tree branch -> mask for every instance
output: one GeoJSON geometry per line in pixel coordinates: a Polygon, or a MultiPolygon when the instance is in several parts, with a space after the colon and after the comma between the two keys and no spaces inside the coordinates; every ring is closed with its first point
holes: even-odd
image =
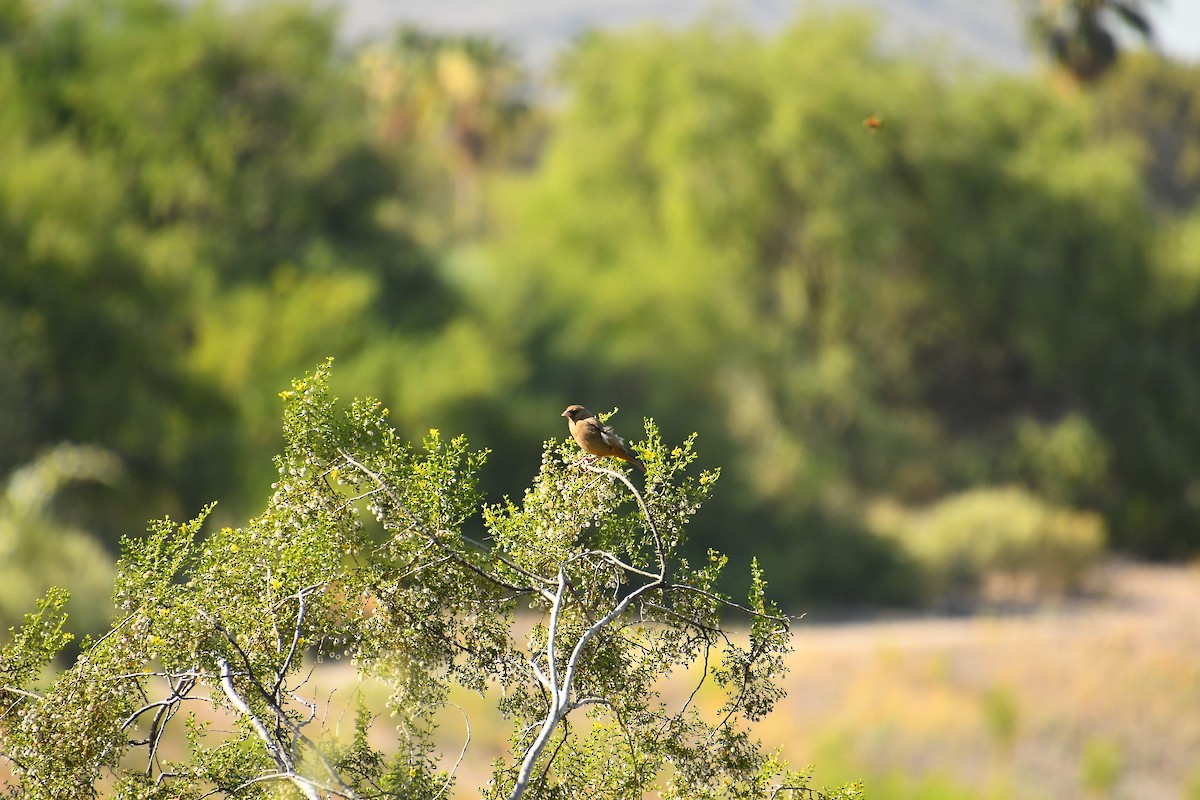
{"type": "Polygon", "coordinates": [[[232,672],[227,660],[222,655],[216,655],[216,662],[219,668],[221,677],[220,684],[224,693],[234,708],[248,720],[263,743],[268,753],[278,766],[282,774],[277,777],[289,779],[309,800],[320,800],[320,796],[309,781],[296,773],[294,763],[288,753],[283,750],[262,721],[238,693],[233,683],[232,672]]]}
{"type": "MultiPolygon", "coordinates": [[[[519,800],[527,789],[537,761],[552,737],[557,726],[576,705],[570,699],[575,677],[585,649],[592,640],[645,594],[664,585],[666,574],[666,558],[661,538],[644,501],[631,482],[622,474],[607,468],[588,466],[591,471],[611,475],[625,483],[637,499],[655,541],[659,565],[659,573],[653,573],[626,565],[614,555],[600,551],[586,551],[573,555],[560,565],[558,573],[558,588],[553,600],[546,650],[549,668],[550,696],[549,708],[538,735],[525,753],[509,800],[519,800]],[[599,555],[620,568],[651,579],[619,600],[609,612],[594,622],[582,633],[572,649],[560,682],[556,655],[558,623],[563,610],[569,581],[566,572],[569,565],[589,555],[599,555]]],[[[587,698],[587,704],[605,702],[600,698],[587,698]]]]}
{"type": "MultiPolygon", "coordinates": [[[[391,501],[393,505],[409,519],[411,525],[437,547],[458,564],[492,583],[510,591],[525,592],[526,588],[509,583],[481,568],[452,549],[439,539],[435,533],[411,512],[379,474],[371,470],[339,447],[337,452],[351,465],[375,482],[391,501]]],[[[465,541],[469,541],[481,550],[487,552],[513,570],[524,577],[536,583],[550,583],[547,579],[530,572],[493,551],[487,551],[482,544],[463,536],[458,536],[465,541]]],[[[444,530],[437,533],[449,533],[444,530]]]]}
{"type": "Polygon", "coordinates": [[[624,473],[611,469],[592,464],[585,464],[584,468],[595,473],[608,475],[624,483],[635,498],[647,522],[648,527],[654,539],[659,565],[659,576],[665,578],[666,568],[666,556],[664,544],[642,495],[624,473]]]}

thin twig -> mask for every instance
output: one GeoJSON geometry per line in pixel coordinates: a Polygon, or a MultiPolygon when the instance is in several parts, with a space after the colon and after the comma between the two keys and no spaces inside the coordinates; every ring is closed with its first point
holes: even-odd
{"type": "Polygon", "coordinates": [[[431,800],[437,800],[448,791],[453,782],[456,773],[464,758],[471,739],[471,734],[469,718],[461,706],[451,703],[450,705],[459,710],[463,717],[466,730],[466,734],[464,743],[459,755],[453,767],[448,774],[447,779],[442,788],[431,800]]]}
{"type": "Polygon", "coordinates": [[[123,619],[97,640],[91,645],[91,649],[93,650],[115,633],[137,615],[138,612],[132,612],[123,619]]]}
{"type": "Polygon", "coordinates": [[[302,589],[293,596],[297,598],[298,606],[292,639],[288,653],[278,671],[276,680],[271,693],[272,697],[277,695],[290,668],[294,657],[299,645],[306,609],[307,595],[325,586],[324,582],[302,589]]]}
{"type": "MultiPolygon", "coordinates": [[[[787,629],[790,629],[790,624],[793,616],[785,615],[774,615],[761,612],[735,602],[729,599],[702,589],[684,584],[668,584],[663,587],[665,591],[686,591],[698,594],[716,602],[723,606],[739,610],[751,616],[780,623],[787,629]]],[[[794,617],[796,619],[803,618],[803,614],[794,617]]]]}
{"type": "MultiPolygon", "coordinates": [[[[358,469],[374,481],[397,509],[407,517],[414,528],[461,566],[475,573],[489,582],[512,591],[523,591],[525,587],[518,586],[507,582],[481,568],[449,547],[404,504],[380,475],[371,470],[339,447],[338,451],[348,464],[358,469]]],[[[534,582],[549,583],[546,579],[528,571],[499,554],[493,552],[492,555],[514,571],[534,582]]],[[[484,549],[481,544],[459,534],[460,538],[484,549]]],[[[443,530],[436,533],[448,533],[443,530]]]]}
{"type": "Polygon", "coordinates": [[[659,575],[665,578],[666,568],[666,559],[665,546],[642,495],[624,473],[611,469],[592,464],[588,464],[583,467],[590,471],[611,476],[625,484],[635,498],[646,520],[649,529],[655,541],[656,551],[659,563],[659,575]]]}

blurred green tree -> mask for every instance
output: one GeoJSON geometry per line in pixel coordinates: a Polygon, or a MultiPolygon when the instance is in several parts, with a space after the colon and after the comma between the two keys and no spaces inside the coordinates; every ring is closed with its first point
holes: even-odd
{"type": "Polygon", "coordinates": [[[1099,88],[1096,95],[1099,112],[1098,119],[1105,133],[1111,136],[1130,138],[1138,144],[1138,157],[1143,171],[1145,188],[1154,202],[1156,210],[1169,215],[1185,215],[1195,208],[1200,196],[1200,64],[1178,61],[1148,53],[1137,53],[1124,60],[1122,68],[1099,88]]]}
{"type": "Polygon", "coordinates": [[[483,234],[486,214],[481,183],[486,167],[504,164],[520,157],[537,128],[526,77],[515,53],[494,39],[469,35],[461,36],[434,34],[414,27],[402,27],[391,40],[370,45],[361,50],[357,60],[379,137],[391,148],[404,149],[417,145],[443,155],[446,163],[441,172],[449,177],[451,201],[445,206],[429,201],[427,212],[440,211],[450,219],[448,230],[456,238],[471,239],[483,234]]]}
{"type": "Polygon", "coordinates": [[[67,630],[78,637],[107,625],[113,609],[110,600],[111,586],[115,575],[114,560],[95,536],[55,512],[54,501],[72,482],[98,482],[112,486],[123,476],[120,463],[109,453],[94,447],[60,445],[41,454],[36,460],[11,472],[0,496],[0,630],[19,625],[24,615],[35,607],[37,600],[53,586],[70,586],[77,600],[67,630]]]}
{"type": "Polygon", "coordinates": [[[1195,213],[1194,72],[1140,56],[1092,93],[1061,93],[1036,81],[884,53],[864,17],[810,14],[771,39],[712,22],[679,33],[652,29],[586,36],[564,58],[555,99],[534,110],[510,53],[488,40],[407,32],[357,51],[336,44],[333,17],[298,4],[260,3],[235,12],[215,1],[181,5],[164,0],[9,0],[0,9],[0,434],[0,475],[61,440],[99,442],[129,468],[131,490],[103,528],[106,535],[220,496],[222,514],[238,515],[266,483],[280,433],[270,399],[301,366],[332,352],[339,359],[338,387],[382,396],[402,432],[454,426],[496,451],[483,478],[489,492],[514,494],[566,402],[653,412],[673,436],[699,429],[736,486],[696,528],[696,554],[753,532],[796,576],[787,592],[850,599],[916,597],[914,565],[889,541],[871,534],[863,511],[878,497],[917,507],[979,484],[1019,483],[1053,502],[1103,510],[1114,542],[1150,554],[1182,554],[1200,547],[1200,353],[1200,214],[1195,213]]]}
{"type": "MultiPolygon", "coordinates": [[[[1166,537],[1196,545],[1200,521],[1182,502],[1181,477],[1200,463],[1186,434],[1171,442],[1137,437],[1144,422],[1190,433],[1200,421],[1187,389],[1153,409],[1134,385],[1113,386],[1117,358],[1140,362],[1170,341],[1159,334],[1164,297],[1155,223],[1143,200],[1138,162],[1129,141],[1097,135],[1093,101],[1023,79],[975,73],[953,79],[935,63],[880,55],[871,25],[858,18],[809,16],[773,40],[706,24],[678,34],[655,29],[589,36],[562,64],[567,98],[540,169],[506,195],[507,237],[493,252],[496,276],[478,280],[476,303],[528,342],[538,383],[556,382],[571,399],[652,408],[665,425],[706,431],[739,489],[698,535],[708,543],[743,534],[747,519],[800,576],[805,541],[847,548],[845,556],[822,551],[820,564],[862,561],[879,577],[881,544],[861,535],[824,536],[816,528],[853,530],[873,495],[921,504],[970,485],[1024,480],[1036,491],[1077,493],[1111,514],[1116,541],[1136,546],[1166,537]],[[1052,429],[1067,419],[1096,460],[1069,477],[1030,469],[1031,423],[1052,429]],[[1153,468],[1173,517],[1122,519],[1117,510],[1137,500],[1139,479],[1118,465],[1135,461],[1153,468]],[[870,114],[883,124],[863,127],[870,114]]],[[[1158,376],[1183,388],[1197,375],[1180,354],[1158,376]]],[[[860,574],[845,579],[861,597],[888,584],[860,574]]],[[[1070,458],[1056,438],[1036,458],[1070,458]]],[[[903,573],[902,555],[883,557],[903,573]]]]}
{"type": "MultiPolygon", "coordinates": [[[[394,153],[377,140],[353,63],[337,51],[333,17],[300,4],[254,4],[236,13],[213,1],[182,5],[164,0],[91,0],[50,4],[14,0],[2,9],[0,64],[0,253],[0,363],[9,378],[0,391],[0,474],[25,461],[49,441],[98,441],[122,457],[142,498],[115,512],[107,533],[134,526],[147,508],[178,511],[213,496],[228,498],[233,512],[269,479],[268,456],[277,449],[278,423],[258,399],[278,391],[297,368],[329,352],[353,358],[374,347],[410,356],[457,340],[440,332],[456,306],[413,222],[420,200],[419,148],[394,153]]],[[[386,377],[372,376],[365,386],[391,394],[386,377]]]]}

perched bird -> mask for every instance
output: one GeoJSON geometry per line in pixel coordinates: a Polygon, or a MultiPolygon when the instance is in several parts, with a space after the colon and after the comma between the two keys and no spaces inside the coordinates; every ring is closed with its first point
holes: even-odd
{"type": "Polygon", "coordinates": [[[585,452],[601,457],[610,456],[629,462],[645,473],[646,468],[624,441],[611,427],[604,425],[592,412],[580,405],[574,404],[567,407],[561,416],[566,417],[571,435],[585,452]]]}

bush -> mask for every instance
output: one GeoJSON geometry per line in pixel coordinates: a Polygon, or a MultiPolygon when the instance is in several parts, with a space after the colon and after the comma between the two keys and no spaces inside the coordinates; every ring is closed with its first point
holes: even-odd
{"type": "MultiPolygon", "coordinates": [[[[717,471],[692,471],[694,436],[668,447],[650,419],[637,449],[648,469],[640,489],[621,471],[582,461],[571,439],[545,442],[540,470],[521,501],[482,507],[489,542],[477,541],[462,529],[482,508],[477,475],[487,455],[431,429],[419,447],[402,441],[375,400],[335,409],[325,367],[283,391],[286,450],[277,460],[279,478],[264,512],[244,525],[198,536],[207,511],[183,526],[162,519],[143,540],[126,539],[113,590],[119,613],[109,634],[83,643],[78,660],[43,689],[42,669],[71,637],[63,628],[65,591],[52,589],[0,653],[0,755],[15,766],[23,798],[95,797],[102,775],[117,797],[153,799],[438,797],[452,790],[456,778],[432,733],[454,687],[483,694],[490,686],[511,729],[510,748],[475,795],[498,800],[575,797],[777,798],[824,797],[751,738],[746,726],[768,714],[781,695],[790,620],[766,599],[763,575],[753,563],[749,596],[738,604],[715,587],[727,559],[715,551],[695,566],[680,556],[690,520],[713,489],[717,471]],[[351,661],[361,678],[380,680],[390,689],[394,753],[374,749],[373,715],[362,706],[348,745],[326,726],[312,672],[319,660],[351,661]],[[656,690],[660,679],[694,665],[700,674],[688,699],[673,704],[656,690]],[[691,702],[704,684],[715,687],[726,700],[714,714],[691,702]],[[225,716],[212,729],[189,712],[198,702],[225,716]],[[168,756],[163,736],[187,734],[186,752],[168,756]],[[747,624],[747,635],[730,636],[723,621],[734,613],[747,624]]],[[[833,795],[842,800],[862,797],[853,785],[833,795]]]]}
{"type": "Polygon", "coordinates": [[[875,515],[875,526],[896,537],[924,572],[927,590],[935,603],[953,603],[967,599],[1028,599],[1077,591],[1088,568],[1102,555],[1105,541],[1104,523],[1099,515],[1052,505],[1023,489],[1006,487],[970,490],[948,498],[920,512],[881,508],[875,515]]]}
{"type": "Polygon", "coordinates": [[[24,613],[34,606],[36,600],[53,585],[69,586],[74,595],[67,631],[78,637],[104,628],[113,609],[109,597],[114,574],[114,559],[91,531],[79,526],[60,513],[59,496],[74,483],[89,482],[112,485],[122,476],[123,466],[111,453],[95,447],[63,444],[41,454],[37,459],[14,471],[0,487],[0,630],[19,623],[24,613]]]}
{"type": "Polygon", "coordinates": [[[1089,795],[1095,797],[1104,797],[1111,796],[1122,775],[1125,760],[1119,743],[1102,738],[1091,738],[1085,743],[1081,758],[1080,775],[1082,785],[1089,795]]]}
{"type": "Polygon", "coordinates": [[[1101,496],[1112,460],[1110,449],[1102,436],[1085,416],[1072,412],[1056,423],[1047,425],[1027,418],[1016,426],[1016,457],[1023,475],[1048,498],[1060,503],[1093,503],[1101,496]]]}

